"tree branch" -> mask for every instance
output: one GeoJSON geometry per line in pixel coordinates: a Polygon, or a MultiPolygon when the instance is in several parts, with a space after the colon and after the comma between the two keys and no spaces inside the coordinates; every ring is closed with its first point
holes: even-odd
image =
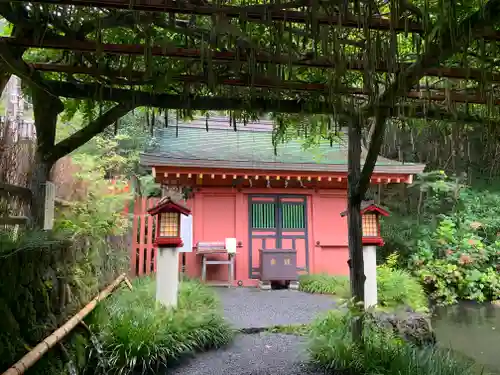
{"type": "Polygon", "coordinates": [[[0,40],[0,56],[3,61],[5,65],[10,71],[10,72],[15,74],[29,84],[35,87],[40,90],[44,91],[50,95],[54,96],[49,89],[45,84],[39,72],[32,69],[22,60],[18,58],[12,54],[11,48],[4,40],[0,40]]]}
{"type": "Polygon", "coordinates": [[[85,36],[93,32],[98,29],[102,30],[123,27],[133,27],[139,24],[149,24],[154,23],[154,19],[159,18],[154,15],[139,14],[136,12],[125,11],[125,12],[114,13],[101,18],[82,22],[76,33],[77,34],[77,38],[83,40],[85,36]]]}
{"type": "Polygon", "coordinates": [[[1,2],[0,5],[0,13],[6,20],[14,25],[24,28],[32,28],[33,26],[29,21],[26,11],[18,4],[15,10],[14,8],[13,10],[12,3],[5,3],[1,2]]]}
{"type": "Polygon", "coordinates": [[[106,127],[115,123],[118,119],[122,117],[132,110],[136,106],[131,103],[127,103],[123,104],[118,104],[101,115],[96,119],[80,130],[56,144],[49,156],[50,161],[54,162],[67,155],[86,143],[98,134],[104,131],[106,127]]]}
{"type": "Polygon", "coordinates": [[[364,118],[375,116],[375,125],[370,141],[370,145],[363,168],[360,181],[356,190],[363,197],[369,187],[370,179],[384,140],[387,119],[390,115],[390,108],[395,105],[396,100],[418,83],[423,76],[426,69],[437,67],[468,43],[473,36],[477,35],[487,27],[500,20],[500,0],[490,0],[483,8],[474,13],[459,24],[455,31],[447,24],[442,26],[444,30],[439,34],[439,39],[430,45],[426,52],[418,58],[416,62],[401,72],[397,74],[394,82],[379,98],[376,102],[368,107],[363,114],[364,118]]]}
{"type": "MultiPolygon", "coordinates": [[[[10,3],[0,3],[0,13],[6,20],[15,25],[11,34],[12,37],[32,37],[32,32],[31,26],[25,18],[25,12],[14,11],[10,3]]],[[[12,74],[7,64],[0,60],[0,93],[2,93],[11,77],[12,74]]],[[[27,48],[21,47],[9,47],[12,57],[16,60],[21,59],[27,48]]]]}

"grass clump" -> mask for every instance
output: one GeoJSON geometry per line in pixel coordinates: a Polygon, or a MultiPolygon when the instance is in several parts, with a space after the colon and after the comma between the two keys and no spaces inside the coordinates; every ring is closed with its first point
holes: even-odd
{"type": "Polygon", "coordinates": [[[478,373],[474,363],[455,356],[451,352],[433,347],[418,348],[401,340],[394,333],[383,328],[370,319],[366,320],[364,326],[364,344],[360,345],[352,341],[350,328],[353,316],[350,312],[334,310],[311,325],[311,344],[309,349],[313,363],[318,366],[329,371],[360,375],[371,375],[375,374],[386,375],[474,375],[478,373]]]}
{"type": "Polygon", "coordinates": [[[399,256],[397,252],[388,256],[385,263],[377,267],[377,285],[379,301],[380,306],[392,309],[402,306],[407,306],[411,308],[415,311],[424,312],[428,311],[428,299],[422,285],[417,278],[413,277],[410,272],[397,268],[398,260],[399,256]]]}
{"type": "MultiPolygon", "coordinates": [[[[384,264],[377,267],[377,283],[379,307],[383,308],[394,309],[403,306],[410,307],[412,310],[422,312],[428,311],[428,300],[423,287],[418,280],[407,271],[396,268],[397,255],[391,255],[384,264]]],[[[325,274],[318,274],[314,275],[302,275],[299,279],[300,282],[299,286],[300,290],[310,293],[331,294],[344,299],[350,298],[349,278],[346,276],[336,276],[325,274]]]]}
{"type": "Polygon", "coordinates": [[[268,329],[267,332],[272,333],[301,336],[305,336],[309,335],[310,331],[310,325],[308,324],[292,324],[288,325],[277,325],[273,327],[268,329]]]}
{"type": "Polygon", "coordinates": [[[335,295],[341,298],[348,298],[350,294],[349,289],[349,278],[346,276],[336,276],[325,274],[308,274],[299,276],[299,288],[300,290],[308,293],[325,294],[335,295]]]}
{"type": "Polygon", "coordinates": [[[428,299],[423,287],[416,278],[412,276],[409,272],[404,270],[391,268],[386,265],[382,265],[377,268],[377,283],[379,306],[394,309],[403,306],[409,306],[412,310],[421,312],[428,311],[428,299]]]}
{"type": "Polygon", "coordinates": [[[134,288],[132,292],[124,290],[114,295],[100,305],[91,318],[91,328],[96,332],[98,345],[92,356],[99,372],[109,374],[130,374],[136,371],[143,373],[158,370],[176,364],[179,360],[196,352],[223,346],[231,340],[233,332],[219,312],[219,304],[214,292],[194,280],[181,282],[177,309],[167,309],[155,302],[155,283],[150,277],[134,280],[134,288]]]}

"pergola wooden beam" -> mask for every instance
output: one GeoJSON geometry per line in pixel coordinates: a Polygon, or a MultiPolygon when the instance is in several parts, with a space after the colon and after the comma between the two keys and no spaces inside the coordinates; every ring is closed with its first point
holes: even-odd
{"type": "MultiPolygon", "coordinates": [[[[204,54],[201,50],[194,48],[178,48],[166,46],[153,46],[149,47],[141,44],[122,44],[100,43],[92,41],[83,41],[69,40],[65,38],[45,38],[39,41],[33,39],[21,38],[2,37],[0,40],[12,46],[30,48],[41,48],[63,50],[76,52],[99,53],[97,52],[119,55],[135,55],[144,56],[147,52],[154,56],[168,57],[181,60],[201,60],[203,57],[206,62],[210,57],[213,62],[222,63],[246,62],[251,57],[244,51],[235,52],[231,51],[206,51],[204,54]]],[[[258,53],[253,57],[257,63],[267,63],[289,65],[290,63],[295,66],[322,68],[335,68],[330,59],[305,59],[291,58],[287,55],[276,56],[263,53],[258,53]]]]}
{"type": "MultiPolygon", "coordinates": [[[[277,80],[266,78],[248,77],[247,79],[235,78],[215,77],[215,84],[219,85],[239,87],[251,87],[277,90],[301,91],[319,93],[329,95],[331,89],[328,85],[320,83],[309,83],[297,81],[277,80]]],[[[160,73],[148,77],[146,72],[141,71],[137,71],[101,69],[82,66],[76,66],[57,64],[37,63],[35,64],[29,64],[31,68],[45,72],[53,72],[73,74],[83,74],[95,77],[103,76],[113,78],[145,80],[153,81],[160,73]]],[[[471,94],[453,92],[447,92],[442,89],[424,90],[414,90],[407,93],[405,97],[413,99],[423,99],[433,101],[442,101],[447,100],[459,103],[482,104],[491,104],[500,105],[500,99],[491,99],[484,95],[478,92],[471,94]]],[[[169,77],[172,82],[179,82],[195,84],[202,84],[209,85],[208,77],[185,74],[169,77]]],[[[351,88],[344,90],[339,90],[338,94],[368,96],[369,92],[361,88],[351,88]]]]}
{"type": "MultiPolygon", "coordinates": [[[[314,21],[321,25],[342,25],[343,27],[359,29],[365,27],[365,21],[369,29],[390,31],[394,30],[400,32],[413,32],[420,33],[424,32],[424,27],[420,23],[404,20],[396,24],[391,23],[391,19],[380,17],[374,17],[366,21],[362,18],[350,16],[342,16],[338,14],[329,15],[323,14],[312,17],[310,12],[273,9],[269,10],[264,7],[246,6],[219,6],[211,4],[196,4],[185,2],[167,0],[44,0],[32,0],[31,3],[93,7],[108,9],[116,9],[196,15],[203,16],[210,16],[214,14],[220,14],[230,18],[234,18],[259,23],[274,21],[280,21],[306,24],[314,21]]],[[[492,31],[482,34],[486,40],[500,40],[500,33],[492,31]]],[[[310,7],[312,2],[309,2],[305,7],[310,7]]],[[[0,0],[0,2],[7,2],[7,0],[0,0]]]]}
{"type": "MultiPolygon", "coordinates": [[[[102,44],[92,41],[85,41],[69,40],[65,38],[48,38],[38,41],[34,39],[2,37],[0,41],[12,46],[31,48],[42,48],[94,53],[105,53],[121,55],[139,55],[144,56],[147,52],[154,56],[159,56],[182,60],[208,60],[210,53],[212,62],[221,63],[231,63],[240,62],[245,63],[250,57],[244,51],[204,52],[198,49],[188,48],[176,48],[160,46],[149,47],[145,45],[136,44],[102,44]]],[[[332,69],[336,67],[332,60],[323,56],[315,59],[301,58],[294,58],[287,55],[276,56],[263,53],[258,53],[251,58],[258,63],[264,63],[299,66],[303,67],[332,69]]],[[[425,75],[432,76],[463,79],[486,80],[490,82],[500,82],[500,73],[494,72],[486,72],[480,69],[460,68],[433,68],[425,70],[425,75]]],[[[375,67],[375,71],[392,73],[410,66],[410,63],[401,63],[390,68],[387,63],[380,63],[375,67]]],[[[367,68],[362,61],[350,61],[347,65],[347,69],[352,70],[363,71],[367,68]]]]}
{"type": "Polygon", "coordinates": [[[265,112],[302,113],[334,113],[333,108],[325,102],[319,102],[311,103],[290,99],[275,100],[260,98],[233,98],[183,95],[177,95],[162,93],[153,93],[142,91],[108,87],[98,84],[81,84],[59,81],[45,81],[53,94],[58,96],[79,99],[93,99],[101,101],[127,102],[131,102],[138,106],[145,106],[161,108],[174,109],[213,110],[224,110],[253,109],[265,112]]]}
{"type": "MultiPolygon", "coordinates": [[[[251,5],[245,6],[219,6],[211,4],[195,4],[191,2],[184,2],[167,0],[57,0],[34,0],[30,3],[37,3],[61,5],[67,5],[113,9],[131,10],[153,12],[187,14],[191,15],[208,16],[215,14],[220,14],[230,18],[235,18],[260,23],[268,21],[284,21],[303,24],[312,22],[312,18],[310,12],[286,10],[268,10],[263,7],[257,8],[251,5]]],[[[380,30],[389,30],[423,32],[423,28],[421,24],[413,22],[401,23],[394,25],[391,24],[390,19],[384,18],[373,18],[368,21],[368,25],[371,29],[380,30]]],[[[341,25],[345,27],[358,28],[363,27],[365,20],[354,17],[342,17],[338,15],[324,15],[317,15],[314,19],[318,24],[341,25]]],[[[0,0],[1,3],[7,0],[0,0]]]]}
{"type": "MultiPolygon", "coordinates": [[[[80,84],[58,81],[46,81],[46,84],[54,95],[77,99],[94,99],[100,101],[112,101],[122,103],[130,102],[137,106],[145,106],[169,109],[214,110],[255,110],[265,112],[277,112],[295,114],[299,113],[314,114],[331,114],[335,112],[328,103],[319,101],[309,102],[290,99],[275,100],[260,98],[238,98],[180,95],[176,95],[106,87],[98,84],[80,84]]],[[[452,113],[433,108],[427,105],[401,105],[391,107],[391,117],[421,118],[485,124],[487,122],[500,126],[496,121],[461,113],[452,113]]]]}

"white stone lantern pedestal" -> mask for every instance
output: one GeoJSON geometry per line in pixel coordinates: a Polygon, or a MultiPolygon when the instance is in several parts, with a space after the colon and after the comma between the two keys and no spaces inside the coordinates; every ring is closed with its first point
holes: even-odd
{"type": "Polygon", "coordinates": [[[177,307],[179,284],[179,253],[178,248],[172,247],[159,247],[157,251],[156,287],[156,300],[165,306],[174,308],[177,307]]]}
{"type": "Polygon", "coordinates": [[[368,245],[363,247],[363,252],[364,272],[365,276],[364,291],[364,305],[365,309],[371,308],[376,306],[378,302],[377,282],[376,257],[376,245],[368,245]]]}

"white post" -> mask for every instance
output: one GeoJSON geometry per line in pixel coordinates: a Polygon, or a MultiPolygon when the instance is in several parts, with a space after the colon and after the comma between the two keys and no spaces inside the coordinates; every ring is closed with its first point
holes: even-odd
{"type": "Polygon", "coordinates": [[[53,229],[54,218],[55,210],[55,184],[49,181],[46,181],[45,186],[45,191],[44,214],[44,225],[43,230],[49,230],[53,229]]]}
{"type": "Polygon", "coordinates": [[[364,305],[366,309],[371,307],[375,307],[378,301],[377,290],[376,248],[376,246],[364,246],[363,249],[364,271],[365,277],[366,277],[364,286],[365,290],[364,305]]]}
{"type": "Polygon", "coordinates": [[[176,307],[177,303],[179,284],[179,258],[178,256],[179,252],[177,248],[169,247],[159,247],[158,252],[156,276],[156,300],[167,307],[176,307]]]}

